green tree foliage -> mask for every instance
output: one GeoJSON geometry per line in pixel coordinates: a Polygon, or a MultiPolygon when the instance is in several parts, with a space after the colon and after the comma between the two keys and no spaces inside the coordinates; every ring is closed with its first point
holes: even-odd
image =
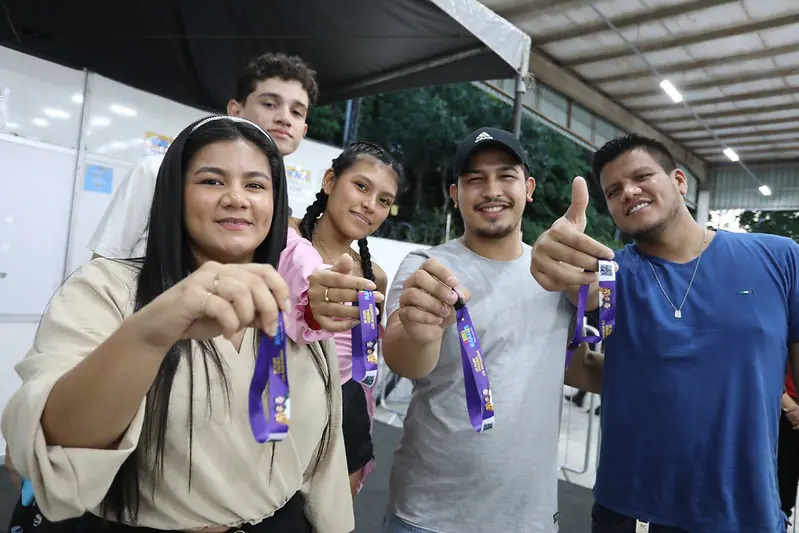
{"type": "MultiPolygon", "coordinates": [[[[511,129],[511,106],[471,84],[455,84],[380,95],[364,98],[360,114],[358,137],[386,146],[405,166],[407,178],[407,188],[399,199],[399,213],[391,223],[405,222],[415,227],[426,225],[426,231],[417,231],[415,237],[434,245],[442,241],[447,214],[453,211],[448,189],[453,179],[452,160],[458,141],[478,127],[489,126],[511,129]]],[[[537,184],[533,203],[526,211],[523,223],[523,239],[530,244],[559,217],[563,214],[570,204],[572,178],[577,175],[586,176],[590,169],[590,153],[584,148],[537,121],[525,116],[522,126],[521,141],[528,154],[532,172],[537,184]]],[[[313,109],[309,121],[309,133],[311,137],[333,144],[341,144],[344,104],[313,109]]],[[[589,222],[587,232],[609,246],[617,246],[615,226],[607,213],[604,200],[596,187],[592,185],[592,201],[587,214],[589,222]]],[[[462,233],[462,224],[458,212],[453,212],[451,236],[462,233]]]]}
{"type": "Polygon", "coordinates": [[[799,242],[799,212],[795,211],[744,211],[739,215],[738,222],[740,226],[748,232],[772,234],[788,237],[799,242]]]}

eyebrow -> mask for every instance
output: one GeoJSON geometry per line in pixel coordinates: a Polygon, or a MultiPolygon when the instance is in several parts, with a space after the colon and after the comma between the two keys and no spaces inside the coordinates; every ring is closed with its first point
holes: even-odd
{"type": "MultiPolygon", "coordinates": [[[[228,174],[224,170],[218,167],[210,166],[205,166],[198,168],[195,172],[195,176],[196,174],[207,173],[214,174],[220,176],[225,176],[228,174]]],[[[271,176],[261,171],[249,171],[244,174],[246,178],[260,178],[268,180],[271,180],[271,176]]]]}
{"type": "MultiPolygon", "coordinates": [[[[270,92],[265,92],[258,95],[258,98],[272,98],[278,100],[283,100],[282,96],[276,93],[270,92]]],[[[295,106],[299,106],[307,110],[308,106],[304,104],[304,103],[300,101],[295,99],[296,100],[291,101],[291,105],[295,106]]]]}

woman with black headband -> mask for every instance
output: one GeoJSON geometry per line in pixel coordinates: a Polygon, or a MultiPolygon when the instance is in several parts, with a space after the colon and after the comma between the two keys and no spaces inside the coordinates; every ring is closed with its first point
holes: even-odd
{"type": "Polygon", "coordinates": [[[272,138],[256,125],[244,119],[219,116],[205,119],[184,130],[170,147],[159,172],[150,217],[150,236],[143,261],[95,259],[62,285],[43,316],[31,351],[16,368],[23,382],[3,412],[2,429],[18,471],[33,483],[37,503],[46,518],[56,521],[82,515],[81,532],[133,532],[138,529],[187,530],[215,533],[228,531],[345,533],[355,528],[341,430],[341,394],[335,348],[330,341],[298,345],[288,340],[282,352],[275,343],[284,337],[280,312],[288,311],[289,288],[275,270],[287,235],[288,207],[284,165],[272,138]],[[290,409],[288,390],[275,397],[286,367],[294,409],[290,409]],[[270,363],[269,388],[260,376],[262,362],[270,363]],[[288,420],[288,432],[278,432],[273,423],[288,420]],[[261,402],[270,406],[268,421],[261,402]]]}

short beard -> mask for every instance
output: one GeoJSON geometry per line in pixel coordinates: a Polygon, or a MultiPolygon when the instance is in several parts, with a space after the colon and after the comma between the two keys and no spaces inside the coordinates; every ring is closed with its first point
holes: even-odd
{"type": "Polygon", "coordinates": [[[494,227],[486,229],[482,228],[478,228],[474,230],[474,234],[481,239],[502,239],[512,234],[518,227],[518,225],[508,225],[506,226],[494,227]]]}
{"type": "Polygon", "coordinates": [[[680,204],[677,200],[668,214],[659,221],[648,227],[639,230],[635,232],[628,232],[627,235],[637,241],[642,242],[649,242],[656,241],[668,226],[672,220],[676,219],[680,211],[680,204]]]}

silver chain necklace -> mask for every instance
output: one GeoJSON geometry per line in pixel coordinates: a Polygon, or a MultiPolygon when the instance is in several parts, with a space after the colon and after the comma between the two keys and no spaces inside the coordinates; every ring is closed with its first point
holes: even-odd
{"type": "Polygon", "coordinates": [[[701,258],[705,250],[704,247],[706,239],[706,231],[703,230],[703,238],[700,246],[700,250],[694,270],[690,280],[685,294],[679,307],[676,307],[664,289],[652,264],[647,258],[645,258],[651,269],[658,285],[662,293],[670,305],[674,310],[674,315],[675,319],[681,319],[683,315],[681,311],[686,301],[697,273],[701,258]]]}

